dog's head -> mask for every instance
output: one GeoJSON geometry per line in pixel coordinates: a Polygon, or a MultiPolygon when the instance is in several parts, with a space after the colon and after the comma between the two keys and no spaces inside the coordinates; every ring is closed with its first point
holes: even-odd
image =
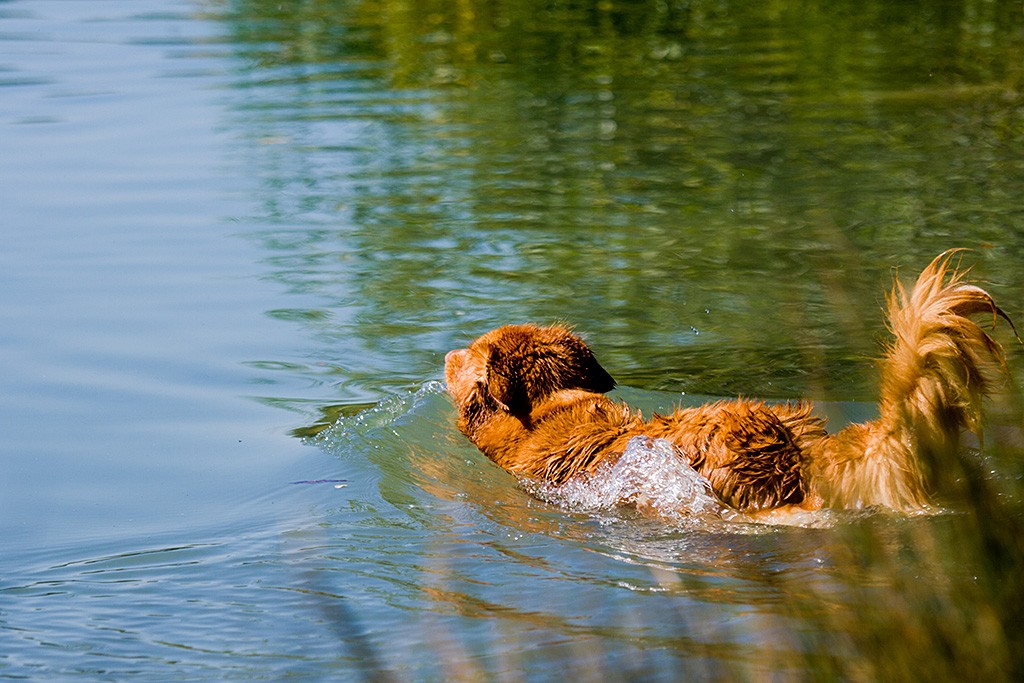
{"type": "Polygon", "coordinates": [[[522,417],[528,416],[535,405],[550,395],[562,390],[573,389],[599,393],[610,391],[614,387],[615,381],[599,364],[591,351],[581,339],[563,326],[508,325],[491,331],[476,339],[468,348],[449,352],[445,361],[445,377],[448,390],[460,411],[460,427],[499,411],[522,417]]]}

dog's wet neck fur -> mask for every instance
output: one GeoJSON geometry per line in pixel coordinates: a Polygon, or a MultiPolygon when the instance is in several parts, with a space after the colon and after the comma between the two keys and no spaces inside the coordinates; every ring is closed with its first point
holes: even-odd
{"type": "Polygon", "coordinates": [[[610,402],[603,394],[577,389],[565,389],[554,392],[542,399],[539,406],[523,418],[525,429],[534,429],[546,420],[559,413],[577,407],[589,400],[594,401],[595,407],[602,403],[610,402]]]}
{"type": "MultiPolygon", "coordinates": [[[[522,441],[548,428],[555,428],[554,424],[560,416],[591,404],[587,412],[592,415],[594,422],[604,422],[607,418],[604,408],[612,408],[615,404],[602,394],[578,389],[562,389],[545,396],[527,413],[514,413],[498,408],[492,419],[481,423],[471,438],[492,461],[511,471],[530,475],[522,467],[522,441]],[[499,441],[488,438],[487,434],[492,429],[507,436],[499,441]],[[507,437],[509,424],[515,424],[514,437],[507,437]]],[[[571,439],[570,431],[553,435],[553,440],[565,442],[571,439]]]]}

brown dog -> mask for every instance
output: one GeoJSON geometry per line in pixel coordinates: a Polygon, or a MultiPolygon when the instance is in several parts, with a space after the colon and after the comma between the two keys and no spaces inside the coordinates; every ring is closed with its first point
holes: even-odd
{"type": "Polygon", "coordinates": [[[901,511],[926,509],[945,457],[958,447],[962,428],[979,429],[980,405],[991,383],[1006,368],[1001,347],[969,317],[984,312],[1009,320],[986,291],[965,281],[966,274],[951,264],[953,251],[938,256],[921,274],[909,295],[898,282],[888,298],[889,323],[895,339],[883,360],[879,419],[849,426],[831,436],[807,403],[771,405],[759,401],[728,400],[644,419],[641,414],[604,396],[615,384],[581,339],[562,326],[512,325],[498,328],[477,339],[466,349],[448,352],[445,365],[446,383],[458,409],[458,428],[488,457],[511,473],[558,485],[620,457],[628,440],[638,434],[670,440],[730,507],[753,515],[793,505],[805,509],[881,506],[901,511]]]}

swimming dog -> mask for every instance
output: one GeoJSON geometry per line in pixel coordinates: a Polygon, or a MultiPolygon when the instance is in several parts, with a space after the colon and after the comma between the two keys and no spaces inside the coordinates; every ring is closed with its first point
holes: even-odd
{"type": "Polygon", "coordinates": [[[458,428],[492,461],[515,475],[558,485],[575,477],[591,475],[602,463],[615,462],[631,438],[640,435],[669,440],[688,464],[705,477],[722,501],[736,510],[751,515],[789,508],[812,510],[824,508],[856,509],[877,506],[905,512],[927,509],[946,458],[958,447],[962,430],[979,430],[982,401],[1006,370],[1003,349],[972,317],[984,313],[1010,320],[986,291],[971,282],[953,261],[956,249],[937,256],[923,271],[909,292],[897,281],[887,298],[888,320],[893,339],[883,356],[878,418],[830,433],[807,401],[776,404],[744,399],[724,400],[645,419],[641,413],[605,396],[616,384],[582,339],[565,326],[508,325],[488,332],[463,349],[448,352],[445,361],[446,386],[458,410],[458,428]]]}

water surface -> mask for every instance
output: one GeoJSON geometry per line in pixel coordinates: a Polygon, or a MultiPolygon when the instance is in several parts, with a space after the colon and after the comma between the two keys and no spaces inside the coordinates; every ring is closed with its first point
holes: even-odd
{"type": "MultiPolygon", "coordinates": [[[[906,278],[946,248],[957,247],[1011,316],[1024,318],[1024,219],[1019,198],[1024,182],[1024,19],[1018,2],[796,4],[546,2],[94,2],[19,0],[0,4],[0,536],[0,676],[35,680],[158,679],[659,680],[694,678],[1014,679],[1023,649],[1006,606],[1022,595],[1022,574],[1020,419],[1011,402],[997,416],[979,466],[986,495],[925,519],[856,514],[815,529],[773,529],[705,520],[650,520],[625,511],[569,509],[535,498],[463,440],[438,381],[445,352],[506,321],[574,323],[621,385],[615,396],[650,411],[707,396],[813,397],[840,423],[872,416],[885,289],[895,273],[906,278]]],[[[1024,354],[1000,326],[1020,390],[1024,354]]]]}

